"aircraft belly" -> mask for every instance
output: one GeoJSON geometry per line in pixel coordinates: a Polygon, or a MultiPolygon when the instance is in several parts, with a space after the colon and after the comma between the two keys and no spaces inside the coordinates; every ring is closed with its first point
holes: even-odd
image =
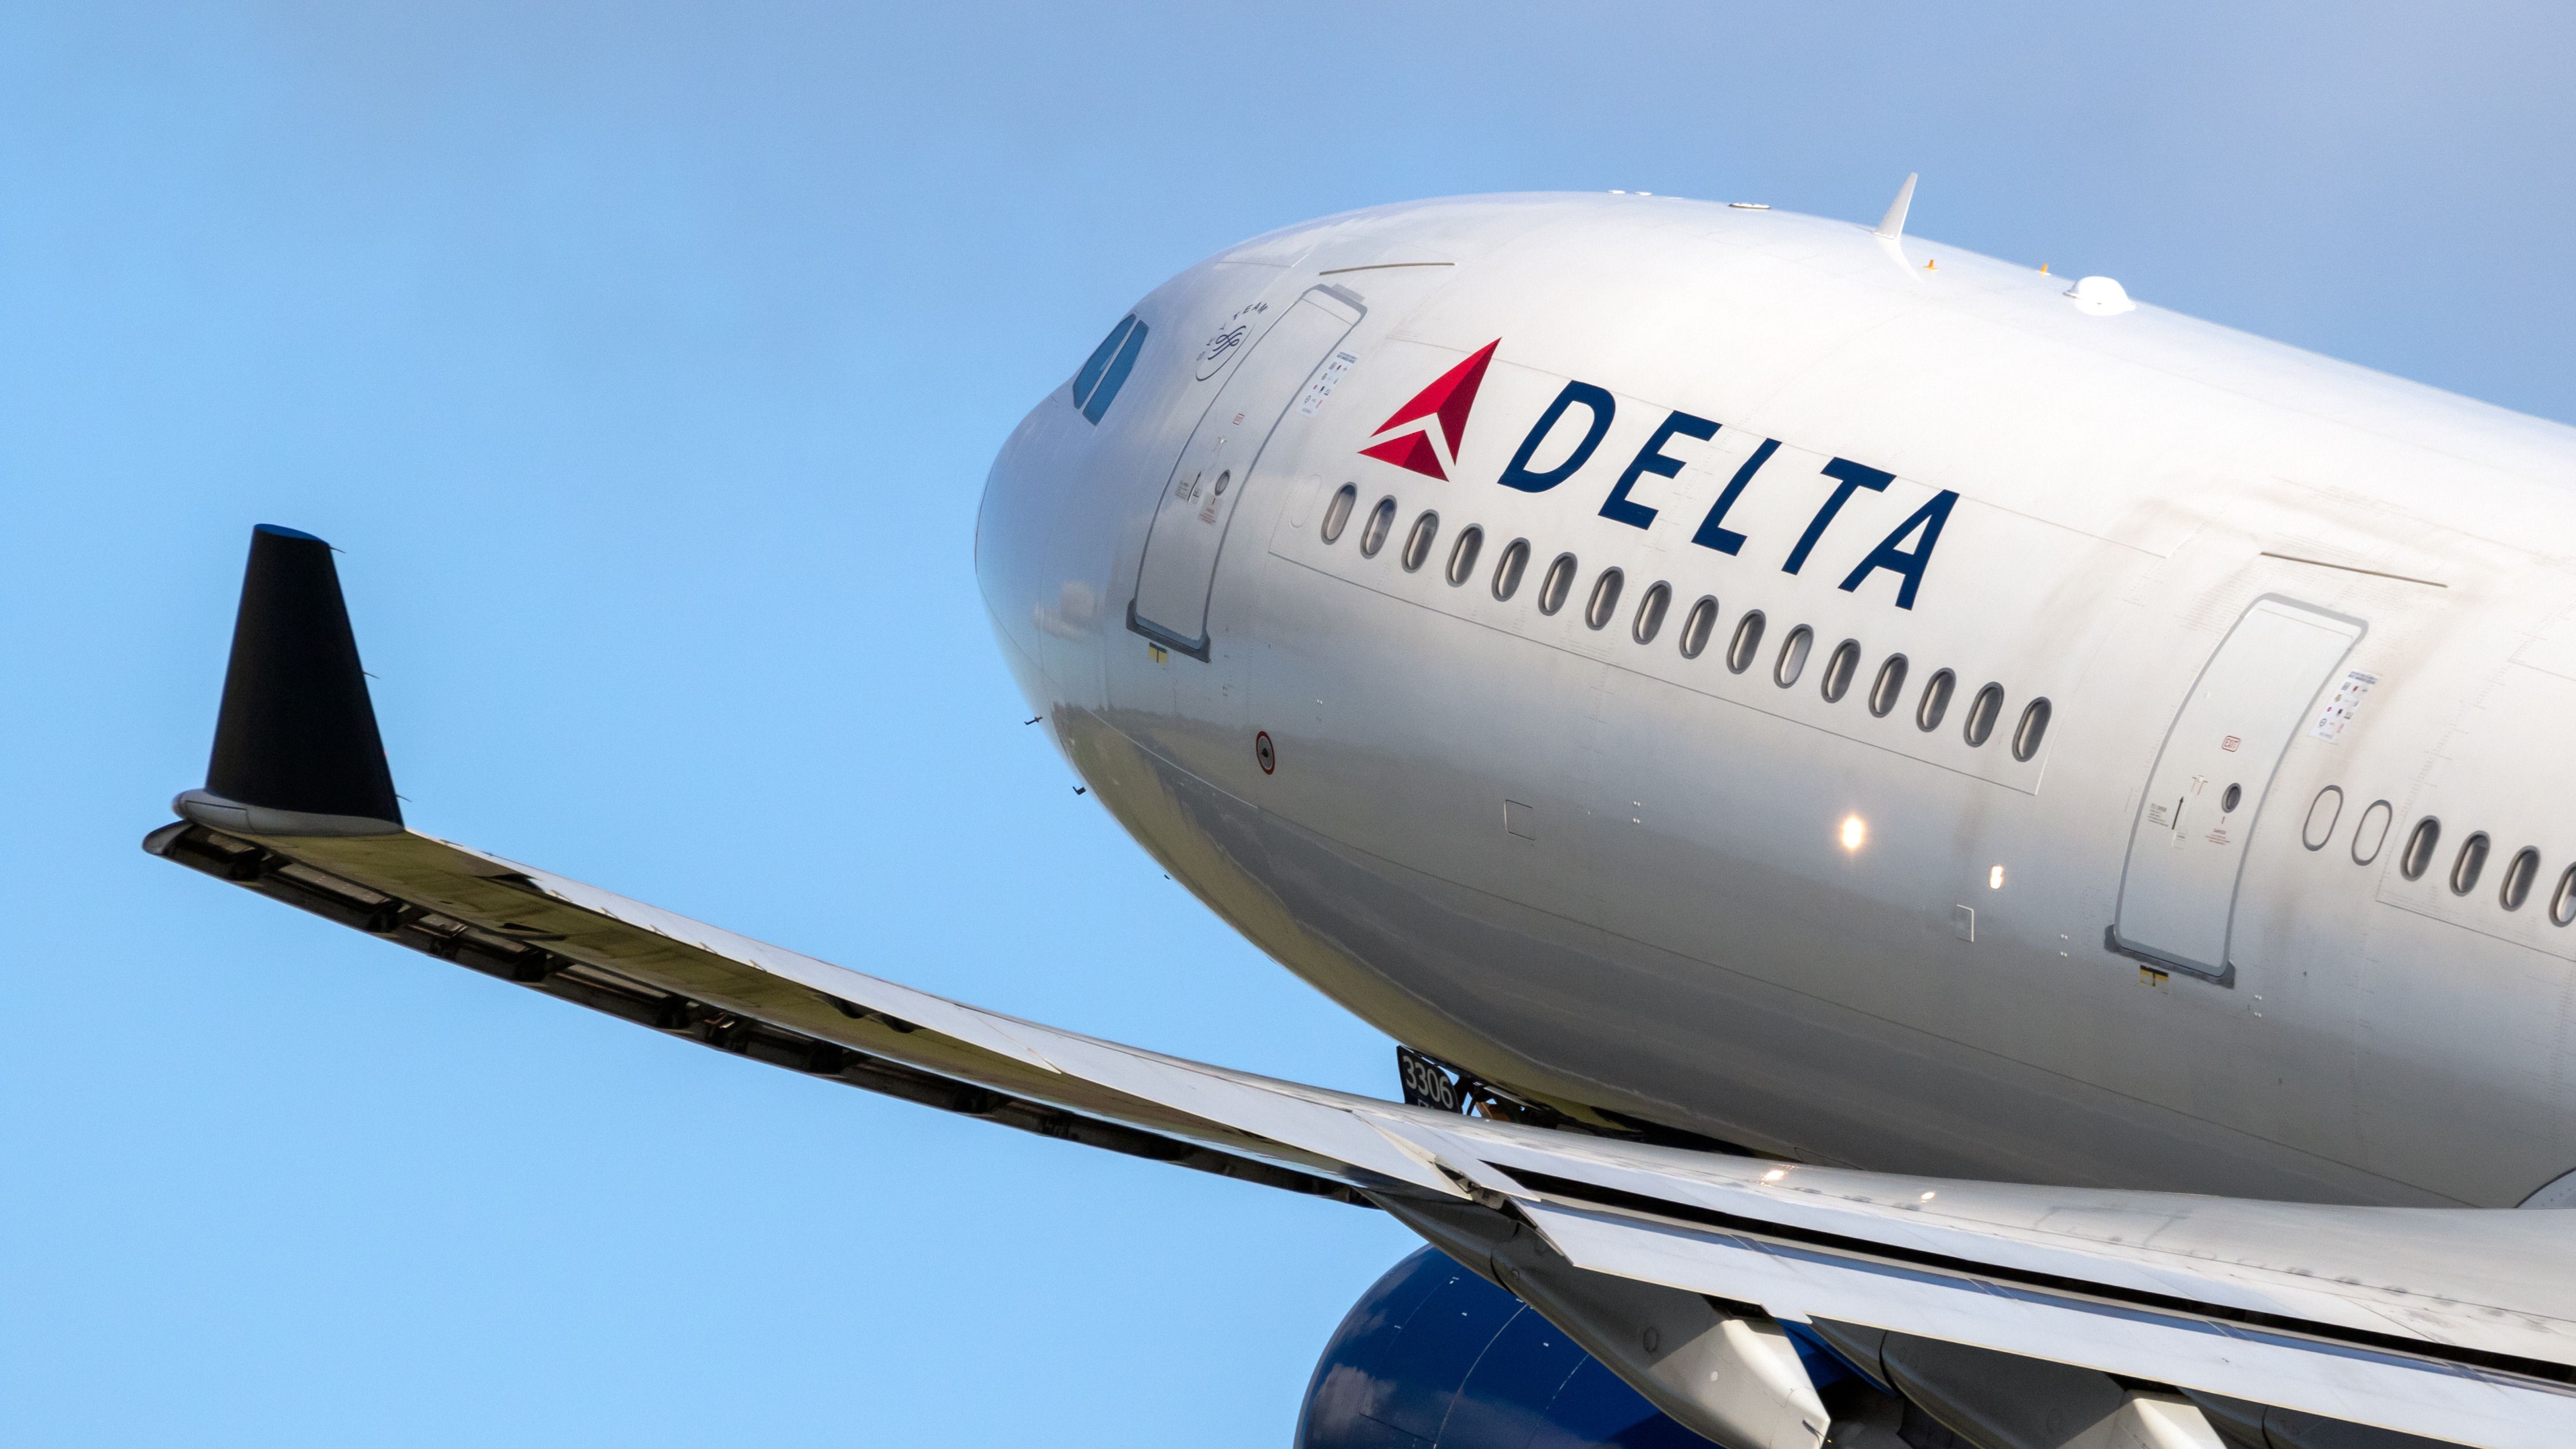
{"type": "Polygon", "coordinates": [[[1249,806],[1127,739],[1110,720],[1083,717],[1070,728],[1076,760],[1129,830],[1221,915],[1288,967],[1389,1034],[1522,1089],[1805,1158],[1924,1172],[2314,1200],[2426,1204],[2445,1200],[1888,1019],[1667,951],[1452,880],[1443,879],[1249,806]]]}

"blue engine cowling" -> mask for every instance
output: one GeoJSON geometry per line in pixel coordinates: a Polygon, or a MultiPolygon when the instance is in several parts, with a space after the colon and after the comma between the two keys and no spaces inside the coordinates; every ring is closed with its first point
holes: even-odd
{"type": "Polygon", "coordinates": [[[1394,1266],[1361,1297],[1328,1343],[1310,1381],[1295,1440],[1297,1449],[1636,1449],[1707,1449],[1708,1442],[1664,1415],[1532,1309],[1437,1250],[1426,1247],[1394,1266]]]}

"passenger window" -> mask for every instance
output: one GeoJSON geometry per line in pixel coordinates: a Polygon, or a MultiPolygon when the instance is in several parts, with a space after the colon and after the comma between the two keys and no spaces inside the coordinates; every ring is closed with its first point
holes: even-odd
{"type": "Polygon", "coordinates": [[[1472,574],[1480,552],[1483,535],[1481,527],[1471,525],[1460,534],[1452,552],[1446,571],[1447,580],[1453,586],[1462,585],[1472,574]]]}
{"type": "Polygon", "coordinates": [[[1382,547],[1390,531],[1397,505],[1392,497],[1386,497],[1378,504],[1365,524],[1359,542],[1360,549],[1364,557],[1373,557],[1382,547]]]}
{"type": "Polygon", "coordinates": [[[2339,787],[2328,785],[2322,789],[2314,799],[2303,826],[2303,845],[2310,851],[2318,850],[2328,843],[2338,819],[2343,797],[2339,787]]]}
{"type": "Polygon", "coordinates": [[[1553,562],[1542,581],[1537,601],[1540,612],[1551,617],[1563,606],[1577,569],[1577,562],[1573,554],[1560,554],[1553,562]]]}
{"type": "Polygon", "coordinates": [[[2005,698],[2000,684],[1989,682],[1973,699],[1964,720],[1963,737],[1970,747],[1981,747],[1990,737],[1999,716],[2005,698]]]}
{"type": "Polygon", "coordinates": [[[1132,367],[1149,329],[1131,313],[1104,339],[1080,370],[1072,385],[1071,402],[1091,424],[1097,424],[1120,390],[1132,367]]]}
{"type": "Polygon", "coordinates": [[[1427,558],[1439,528],[1439,520],[1436,511],[1425,511],[1416,519],[1400,556],[1401,563],[1406,572],[1418,571],[1427,558]]]}
{"type": "Polygon", "coordinates": [[[1336,542],[1346,528],[1349,517],[1355,506],[1357,493],[1355,485],[1345,484],[1336,493],[1325,511],[1321,526],[1321,538],[1328,544],[1336,542]]]}
{"type": "Polygon", "coordinates": [[[1925,732],[1936,730],[1943,720],[1955,689],[1956,676],[1952,670],[1945,668],[1935,672],[1927,681],[1916,712],[1916,721],[1919,729],[1925,732]]]}
{"type": "Polygon", "coordinates": [[[1812,644],[1813,632],[1809,626],[1801,624],[1793,628],[1784,640],[1775,664],[1774,676],[1776,685],[1783,688],[1792,687],[1801,674],[1812,644]]]}
{"type": "Polygon", "coordinates": [[[1681,655],[1687,659],[1695,659],[1703,652],[1712,634],[1718,613],[1718,602],[1713,596],[1704,596],[1694,604],[1678,639],[1681,655]]]}
{"type": "Polygon", "coordinates": [[[1613,615],[1622,590],[1624,578],[1621,570],[1615,567],[1604,570],[1598,578],[1588,601],[1585,616],[1587,626],[1595,630],[1602,629],[1613,615]]]}
{"type": "Polygon", "coordinates": [[[2420,879],[2429,866],[2440,835],[2440,826],[2438,820],[2428,816],[2423,819],[2413,828],[2402,851],[2398,864],[2402,876],[2409,881],[2420,879]]]}
{"type": "Polygon", "coordinates": [[[2490,838],[2485,832],[2476,832],[2463,841],[2450,874],[2450,888],[2454,894],[2464,896],[2474,889],[2490,852],[2490,838]]]}
{"type": "Polygon", "coordinates": [[[1492,594],[1497,601],[1506,601],[1514,596],[1522,580],[1532,550],[1526,539],[1515,539],[1503,552],[1498,561],[1492,584],[1492,594]]]}
{"type": "Polygon", "coordinates": [[[1641,600],[1632,628],[1632,637],[1640,644],[1649,644],[1659,632],[1669,607],[1671,592],[1669,584],[1660,581],[1649,588],[1641,600]]]}
{"type": "Polygon", "coordinates": [[[1908,670],[1908,662],[1903,654],[1894,654],[1884,661],[1875,679],[1867,702],[1871,714],[1876,717],[1886,717],[1899,701],[1908,670]]]}
{"type": "Polygon", "coordinates": [[[2549,905],[2549,917],[2554,925],[2562,927],[2576,921],[2576,864],[2571,864],[2559,877],[2549,905]]]}
{"type": "Polygon", "coordinates": [[[2357,824],[2351,854],[2355,864],[2365,866],[2371,864],[2382,847],[2393,818],[2393,810],[2389,801],[2382,799],[2367,808],[2357,824]]]}
{"type": "MultiPolygon", "coordinates": [[[[2035,757],[2041,747],[2053,713],[2052,705],[2045,697],[2033,700],[2024,710],[2012,738],[2011,752],[2015,761],[2026,762],[2035,757]]],[[[2238,786],[2230,785],[2231,800],[2238,792],[2238,786]]],[[[2236,806],[2231,802],[2225,808],[2232,811],[2236,806]]]]}
{"type": "Polygon", "coordinates": [[[1740,618],[1729,645],[1726,661],[1731,672],[1741,674],[1747,670],[1756,657],[1765,629],[1765,616],[1760,610],[1747,612],[1740,618]]]}
{"type": "Polygon", "coordinates": [[[1822,696],[1829,702],[1838,702],[1847,691],[1854,677],[1861,654],[1861,649],[1856,640],[1846,639],[1831,654],[1821,680],[1822,696]]]}
{"type": "Polygon", "coordinates": [[[2539,866],[2539,854],[2535,848],[2525,847],[2514,856],[2505,873],[2499,895],[2500,902],[2507,911],[2518,910],[2527,900],[2535,880],[2539,866]]]}

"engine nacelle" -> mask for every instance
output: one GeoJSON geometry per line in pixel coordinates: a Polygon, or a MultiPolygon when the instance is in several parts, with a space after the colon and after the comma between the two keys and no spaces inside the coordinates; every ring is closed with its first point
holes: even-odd
{"type": "Polygon", "coordinates": [[[1436,1249],[1426,1247],[1396,1265],[1363,1295],[1328,1343],[1310,1382],[1296,1437],[1297,1449],[1589,1449],[1706,1449],[1707,1441],[1665,1415],[1531,1308],[1436,1249]]]}

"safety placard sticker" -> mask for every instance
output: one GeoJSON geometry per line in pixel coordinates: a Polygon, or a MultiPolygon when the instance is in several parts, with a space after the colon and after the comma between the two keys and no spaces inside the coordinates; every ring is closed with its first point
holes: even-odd
{"type": "Polygon", "coordinates": [[[1297,410],[1302,416],[1313,417],[1317,414],[1340,380],[1358,362],[1356,356],[1348,351],[1337,351],[1312,378],[1299,398],[1297,410]]]}
{"type": "Polygon", "coordinates": [[[2375,675],[2351,669],[2323,703],[2309,731],[2312,736],[2330,743],[2337,742],[2354,719],[2364,697],[2379,682],[2375,675]]]}

